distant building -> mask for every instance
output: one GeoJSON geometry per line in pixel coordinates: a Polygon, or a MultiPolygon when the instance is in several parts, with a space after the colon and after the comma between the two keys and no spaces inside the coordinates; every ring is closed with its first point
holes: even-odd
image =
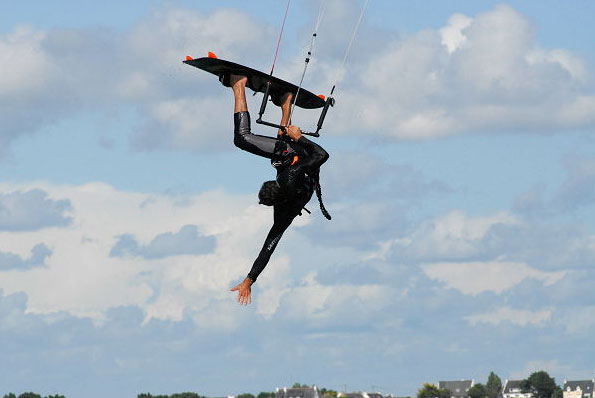
{"type": "Polygon", "coordinates": [[[502,392],[503,398],[532,398],[533,394],[529,392],[523,394],[521,386],[524,380],[506,380],[504,387],[502,392]]]}
{"type": "Polygon", "coordinates": [[[349,393],[339,392],[337,395],[338,398],[385,398],[382,394],[378,393],[364,392],[353,392],[349,393]]]}
{"type": "Polygon", "coordinates": [[[307,387],[287,388],[278,388],[276,392],[276,398],[322,398],[320,395],[318,390],[316,386],[311,387],[307,387]]]}
{"type": "Polygon", "coordinates": [[[565,381],[563,388],[563,398],[595,398],[594,395],[595,380],[582,380],[580,381],[565,381]]]}
{"type": "Polygon", "coordinates": [[[438,386],[441,389],[446,389],[450,391],[452,398],[468,398],[467,393],[474,383],[473,380],[461,380],[459,381],[439,381],[438,386]]]}

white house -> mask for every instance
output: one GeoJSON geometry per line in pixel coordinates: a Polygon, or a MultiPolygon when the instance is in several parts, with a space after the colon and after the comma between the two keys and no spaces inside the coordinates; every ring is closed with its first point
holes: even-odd
{"type": "Polygon", "coordinates": [[[595,380],[581,380],[579,381],[565,381],[563,388],[563,398],[595,398],[594,395],[595,380]]]}
{"type": "Polygon", "coordinates": [[[525,393],[522,392],[521,383],[522,385],[523,380],[506,380],[503,390],[502,394],[504,398],[532,398],[533,394],[529,392],[525,393]]]}
{"type": "Polygon", "coordinates": [[[316,386],[311,387],[287,388],[277,388],[276,394],[276,398],[321,398],[318,390],[316,386]]]}
{"type": "Polygon", "coordinates": [[[450,391],[452,398],[461,398],[468,397],[467,393],[472,386],[473,386],[474,382],[473,380],[460,380],[456,381],[439,381],[437,386],[441,389],[446,389],[450,391]]]}

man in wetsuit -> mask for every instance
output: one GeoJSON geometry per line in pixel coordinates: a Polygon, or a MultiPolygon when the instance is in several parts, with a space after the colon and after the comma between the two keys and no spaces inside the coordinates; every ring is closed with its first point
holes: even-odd
{"type": "MultiPolygon", "coordinates": [[[[284,232],[309,201],[318,182],[319,167],[328,159],[329,155],[322,147],[304,137],[298,127],[289,124],[284,130],[279,130],[278,138],[269,137],[252,134],[250,128],[250,117],[247,107],[245,92],[247,77],[233,75],[222,78],[222,84],[232,86],[235,98],[234,111],[234,145],[246,151],[270,159],[277,172],[276,181],[265,181],[259,193],[260,203],[274,207],[274,223],[265,240],[264,244],[247,277],[230,291],[238,291],[238,303],[245,305],[251,303],[251,287],[265,267],[284,232]]],[[[292,94],[288,93],[281,97],[273,97],[273,102],[281,107],[282,112],[281,127],[289,123],[292,94]]],[[[321,205],[326,217],[331,218],[321,205]]]]}

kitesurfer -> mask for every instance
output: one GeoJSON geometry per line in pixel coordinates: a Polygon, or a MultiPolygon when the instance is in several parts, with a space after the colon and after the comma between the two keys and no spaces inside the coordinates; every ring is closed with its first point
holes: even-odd
{"type": "MultiPolygon", "coordinates": [[[[248,80],[246,76],[230,75],[223,75],[220,82],[232,88],[235,100],[234,107],[234,144],[245,151],[270,159],[277,172],[276,180],[264,182],[259,193],[259,203],[274,207],[274,222],[266,238],[263,246],[250,271],[245,279],[230,291],[238,291],[238,302],[244,305],[251,304],[251,287],[266,266],[284,232],[309,201],[315,189],[320,199],[320,193],[318,180],[319,168],[329,157],[328,153],[320,146],[304,137],[298,127],[289,124],[293,93],[273,94],[271,100],[282,109],[281,126],[288,126],[283,129],[279,129],[277,138],[251,134],[250,117],[247,106],[245,91],[248,80]]],[[[321,208],[326,217],[330,218],[321,202],[321,208]]]]}

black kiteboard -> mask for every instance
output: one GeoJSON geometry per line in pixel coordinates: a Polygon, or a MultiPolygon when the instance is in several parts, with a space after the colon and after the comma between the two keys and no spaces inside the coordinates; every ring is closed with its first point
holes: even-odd
{"type": "MultiPolygon", "coordinates": [[[[182,62],[218,76],[225,74],[234,74],[248,77],[248,87],[257,92],[265,93],[267,81],[271,83],[269,91],[270,95],[279,97],[288,92],[296,94],[298,90],[298,86],[273,76],[251,68],[232,62],[216,58],[208,57],[193,59],[188,59],[182,62]]],[[[300,87],[296,105],[302,108],[310,109],[323,108],[326,100],[300,87]]]]}

